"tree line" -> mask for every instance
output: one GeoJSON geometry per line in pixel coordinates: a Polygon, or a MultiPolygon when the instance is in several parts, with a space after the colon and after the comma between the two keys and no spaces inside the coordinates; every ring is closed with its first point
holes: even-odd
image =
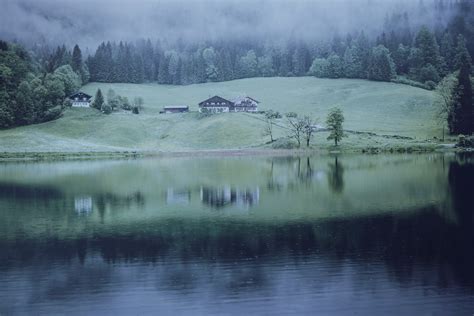
{"type": "MultiPolygon", "coordinates": [[[[474,22],[471,15],[474,10],[474,3],[467,1],[460,1],[452,4],[451,11],[455,13],[448,23],[414,29],[407,13],[394,13],[387,18],[381,33],[377,38],[369,38],[363,31],[347,34],[343,36],[336,34],[331,39],[310,43],[303,41],[291,40],[285,43],[229,40],[196,44],[186,44],[179,41],[174,46],[160,41],[153,43],[149,40],[140,40],[135,43],[119,42],[103,42],[87,60],[91,81],[106,82],[125,82],[132,83],[153,82],[176,85],[229,80],[243,78],[281,76],[285,77],[311,75],[327,78],[357,78],[382,81],[397,81],[431,89],[446,75],[458,70],[455,58],[461,35],[470,54],[474,54],[474,22]]],[[[439,1],[436,8],[440,14],[446,9],[443,5],[443,1],[439,1]]]]}
{"type": "Polygon", "coordinates": [[[34,59],[23,47],[0,40],[0,128],[5,128],[43,122],[58,118],[67,104],[66,97],[79,89],[83,83],[88,80],[88,74],[87,67],[82,59],[80,49],[76,46],[69,59],[61,61],[55,58],[61,57],[65,58],[62,47],[47,60],[47,64],[41,64],[41,60],[34,59]]]}

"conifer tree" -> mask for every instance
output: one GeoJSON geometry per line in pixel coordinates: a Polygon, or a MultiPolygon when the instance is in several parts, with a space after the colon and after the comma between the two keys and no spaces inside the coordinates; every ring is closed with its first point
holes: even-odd
{"type": "Polygon", "coordinates": [[[374,48],[373,48],[368,69],[368,79],[372,80],[381,81],[390,81],[395,75],[395,66],[388,49],[382,45],[380,45],[374,48]]]}
{"type": "Polygon", "coordinates": [[[461,134],[468,135],[474,133],[474,118],[473,95],[471,76],[470,76],[472,67],[471,62],[471,57],[468,52],[465,43],[464,37],[459,34],[456,61],[456,66],[460,68],[457,77],[457,83],[453,90],[454,104],[448,116],[448,124],[451,134],[461,134]]]}
{"type": "Polygon", "coordinates": [[[336,107],[336,108],[331,109],[327,117],[326,124],[330,132],[330,134],[327,139],[330,140],[334,140],[335,144],[335,146],[338,146],[338,144],[342,139],[342,138],[346,136],[343,130],[344,115],[343,114],[342,110],[336,107]]]}
{"type": "Polygon", "coordinates": [[[98,89],[95,95],[94,101],[93,103],[93,107],[99,110],[101,110],[104,104],[104,99],[103,95],[101,91],[101,89],[98,89]]]}

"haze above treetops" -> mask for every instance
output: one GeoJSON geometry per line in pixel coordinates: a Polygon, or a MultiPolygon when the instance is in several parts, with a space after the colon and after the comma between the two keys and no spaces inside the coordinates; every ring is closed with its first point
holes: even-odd
{"type": "Polygon", "coordinates": [[[274,41],[296,40],[311,41],[328,39],[337,34],[342,35],[363,31],[370,36],[378,36],[393,15],[407,14],[412,27],[416,29],[423,24],[432,28],[445,25],[451,14],[450,5],[454,0],[424,0],[419,1],[407,0],[316,0],[312,1],[268,0],[129,0],[116,1],[112,0],[71,0],[58,2],[57,0],[3,0],[0,15],[0,38],[18,41],[25,45],[39,44],[60,45],[64,44],[71,46],[77,43],[91,54],[101,41],[131,41],[147,38],[154,40],[160,39],[171,45],[180,44],[191,44],[218,41],[274,41]]]}

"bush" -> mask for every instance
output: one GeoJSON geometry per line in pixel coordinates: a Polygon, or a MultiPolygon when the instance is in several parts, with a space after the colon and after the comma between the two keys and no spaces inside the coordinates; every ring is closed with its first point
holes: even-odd
{"type": "Polygon", "coordinates": [[[411,86],[428,90],[431,90],[430,86],[427,86],[429,85],[417,81],[411,80],[407,78],[402,76],[398,76],[397,78],[391,80],[391,82],[395,83],[408,85],[411,86]]]}
{"type": "Polygon", "coordinates": [[[432,81],[426,81],[425,84],[429,90],[434,90],[436,88],[437,84],[436,82],[432,81]]]}
{"type": "Polygon", "coordinates": [[[289,138],[282,138],[275,140],[272,144],[272,148],[275,149],[292,149],[297,148],[297,144],[294,142],[289,138]]]}
{"type": "Polygon", "coordinates": [[[102,106],[101,111],[105,114],[111,114],[112,112],[112,108],[109,104],[105,103],[102,106]]]}
{"type": "Polygon", "coordinates": [[[203,118],[208,117],[213,115],[214,113],[213,111],[203,107],[203,109],[202,107],[199,113],[199,118],[203,118]]]}
{"type": "Polygon", "coordinates": [[[418,78],[415,79],[417,79],[421,82],[425,82],[425,83],[429,81],[438,82],[440,81],[440,77],[437,70],[436,69],[433,65],[429,64],[420,69],[418,74],[418,78]]]}
{"type": "Polygon", "coordinates": [[[474,148],[474,136],[470,136],[460,135],[459,136],[457,144],[457,147],[468,148],[474,148]]]}

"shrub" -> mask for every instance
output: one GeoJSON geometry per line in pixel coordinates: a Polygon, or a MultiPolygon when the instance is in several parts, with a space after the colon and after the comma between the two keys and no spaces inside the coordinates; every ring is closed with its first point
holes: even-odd
{"type": "Polygon", "coordinates": [[[203,107],[203,109],[202,107],[199,113],[199,118],[203,118],[208,117],[213,115],[214,113],[213,111],[203,107]]]}
{"type": "Polygon", "coordinates": [[[417,81],[411,80],[407,78],[402,76],[398,76],[398,77],[391,80],[391,82],[395,83],[408,85],[411,86],[428,90],[431,90],[429,85],[428,87],[428,85],[417,81]]]}
{"type": "Polygon", "coordinates": [[[436,88],[437,84],[436,82],[432,81],[426,81],[425,84],[429,90],[434,90],[436,88]]]}
{"type": "Polygon", "coordinates": [[[104,103],[101,108],[101,110],[104,114],[108,114],[112,113],[112,108],[109,104],[105,103],[104,103]]]}
{"type": "Polygon", "coordinates": [[[297,148],[297,144],[290,139],[288,138],[282,138],[275,140],[272,144],[272,148],[275,149],[292,149],[297,148]]]}
{"type": "Polygon", "coordinates": [[[459,136],[457,144],[457,147],[468,148],[474,148],[474,136],[470,136],[460,135],[459,136]]]}

